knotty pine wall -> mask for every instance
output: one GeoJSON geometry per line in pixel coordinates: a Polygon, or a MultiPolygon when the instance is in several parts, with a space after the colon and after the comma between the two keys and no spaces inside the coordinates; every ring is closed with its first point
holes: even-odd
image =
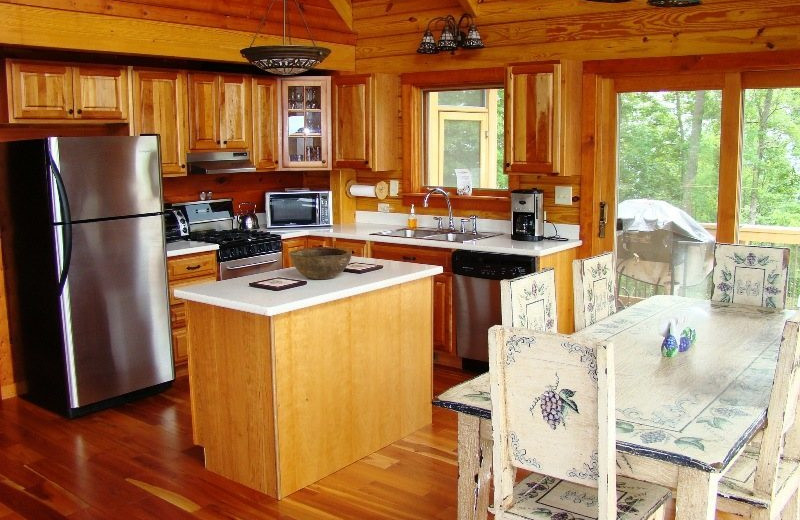
{"type": "MultiPolygon", "coordinates": [[[[427,0],[353,0],[354,31],[359,35],[356,44],[356,69],[358,73],[383,72],[399,74],[411,72],[485,68],[516,63],[563,59],[596,60],[786,50],[800,50],[800,3],[789,0],[704,0],[702,5],[689,8],[657,8],[649,6],[642,0],[614,4],[581,0],[546,0],[536,1],[483,0],[476,5],[477,25],[487,48],[475,51],[458,50],[455,54],[420,55],[415,52],[427,24],[433,17],[451,14],[458,19],[464,10],[458,0],[431,2],[427,0]]],[[[524,175],[519,178],[520,188],[536,187],[544,190],[547,216],[553,221],[575,224],[580,223],[581,171],[573,175],[555,177],[524,175]],[[554,206],[554,189],[556,185],[571,185],[576,202],[571,206],[554,206]]],[[[375,173],[358,171],[356,175],[359,183],[401,177],[400,172],[375,173]]],[[[375,211],[375,199],[357,199],[357,209],[375,211]]],[[[407,211],[399,199],[390,199],[393,211],[407,211]]],[[[502,215],[487,214],[483,216],[508,218],[508,214],[502,215]]]]}

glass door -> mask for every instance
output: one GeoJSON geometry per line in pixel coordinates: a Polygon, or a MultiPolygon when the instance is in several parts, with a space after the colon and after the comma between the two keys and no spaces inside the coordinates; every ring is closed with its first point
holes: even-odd
{"type": "Polygon", "coordinates": [[[654,294],[677,294],[700,297],[709,297],[718,207],[721,101],[721,90],[682,90],[650,91],[644,89],[618,93],[617,184],[617,231],[616,242],[619,304],[626,306],[654,294]]]}
{"type": "Polygon", "coordinates": [[[330,140],[329,78],[322,78],[318,80],[284,80],[282,91],[283,142],[282,149],[282,164],[283,168],[329,169],[328,153],[330,140]]]}
{"type": "Polygon", "coordinates": [[[774,79],[758,74],[744,75],[743,86],[754,85],[743,90],[743,116],[741,182],[739,213],[738,243],[776,247],[790,248],[790,260],[786,308],[797,308],[800,295],[800,87],[757,87],[765,79],[774,79]]]}

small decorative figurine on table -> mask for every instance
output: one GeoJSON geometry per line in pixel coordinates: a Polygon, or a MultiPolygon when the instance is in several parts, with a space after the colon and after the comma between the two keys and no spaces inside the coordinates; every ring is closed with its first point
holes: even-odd
{"type": "Polygon", "coordinates": [[[664,334],[664,338],[661,347],[662,356],[672,358],[679,352],[679,344],[674,333],[677,329],[677,320],[672,319],[667,326],[664,334]]]}
{"type": "Polygon", "coordinates": [[[685,327],[682,332],[679,341],[679,351],[684,352],[688,351],[691,346],[693,346],[696,340],[696,329],[689,327],[685,327]]]}

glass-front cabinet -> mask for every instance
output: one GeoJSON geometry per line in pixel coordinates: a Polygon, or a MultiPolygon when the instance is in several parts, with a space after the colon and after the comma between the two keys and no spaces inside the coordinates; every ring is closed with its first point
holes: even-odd
{"type": "Polygon", "coordinates": [[[281,165],[283,169],[330,170],[331,164],[329,153],[331,140],[330,103],[330,77],[319,77],[311,79],[281,79],[281,165]]]}

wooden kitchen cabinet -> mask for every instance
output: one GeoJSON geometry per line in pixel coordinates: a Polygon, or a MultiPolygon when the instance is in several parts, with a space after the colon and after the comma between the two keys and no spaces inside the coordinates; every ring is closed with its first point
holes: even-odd
{"type": "Polygon", "coordinates": [[[461,367],[460,359],[456,356],[453,316],[451,255],[453,250],[428,247],[409,246],[376,242],[370,242],[370,257],[392,260],[435,265],[441,265],[444,269],[444,273],[434,276],[434,300],[433,339],[434,359],[437,363],[452,366],[461,367]]]}
{"type": "Polygon", "coordinates": [[[380,73],[366,74],[337,76],[333,77],[334,167],[341,168],[370,169],[374,171],[400,170],[399,111],[400,84],[398,76],[380,73]]]}
{"type": "Polygon", "coordinates": [[[330,170],[331,122],[330,93],[331,83],[329,76],[304,79],[279,79],[280,92],[279,115],[279,131],[281,148],[280,157],[280,164],[283,169],[330,170]]]}
{"type": "Polygon", "coordinates": [[[128,118],[128,72],[127,67],[55,63],[13,60],[5,60],[6,113],[4,119],[9,123],[97,121],[102,122],[126,122],[128,118]]]}
{"type": "Polygon", "coordinates": [[[529,173],[568,175],[579,175],[580,168],[581,64],[565,60],[560,62],[513,65],[507,71],[505,110],[506,139],[505,144],[505,169],[508,174],[529,173]]]}
{"type": "Polygon", "coordinates": [[[278,156],[279,147],[277,138],[278,122],[278,84],[276,79],[263,77],[253,77],[252,84],[253,136],[251,158],[257,169],[276,169],[279,163],[278,156]]]}
{"type": "Polygon", "coordinates": [[[252,135],[251,86],[251,76],[236,74],[189,73],[188,78],[189,132],[189,150],[249,149],[252,135]]]}
{"type": "Polygon", "coordinates": [[[330,247],[333,245],[334,239],[330,237],[305,236],[301,237],[297,237],[282,240],[282,260],[284,268],[293,266],[291,259],[290,253],[294,251],[311,247],[330,247]]]}
{"type": "Polygon", "coordinates": [[[187,372],[188,356],[188,340],[185,301],[174,296],[174,288],[200,283],[212,282],[217,280],[217,267],[216,252],[207,252],[167,258],[167,268],[169,287],[170,318],[172,335],[173,353],[176,375],[183,375],[187,372]]]}
{"type": "Polygon", "coordinates": [[[333,247],[345,250],[350,251],[352,256],[365,257],[369,257],[369,243],[363,240],[359,240],[335,238],[333,241],[333,247]]]}
{"type": "Polygon", "coordinates": [[[186,73],[179,71],[167,70],[139,69],[133,68],[132,73],[133,107],[133,131],[135,135],[150,134],[159,134],[163,176],[181,176],[187,174],[186,157],[188,145],[186,118],[187,111],[186,92],[186,73]]]}

